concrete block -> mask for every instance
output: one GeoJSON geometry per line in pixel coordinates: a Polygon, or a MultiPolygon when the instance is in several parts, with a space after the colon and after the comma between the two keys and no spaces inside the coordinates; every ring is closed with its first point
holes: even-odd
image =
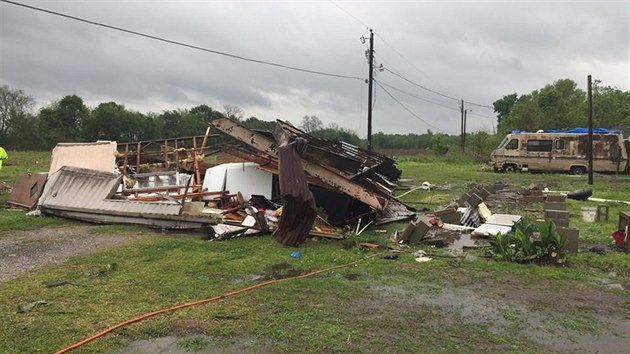
{"type": "Polygon", "coordinates": [[[456,209],[452,208],[448,208],[446,209],[440,210],[434,212],[434,215],[439,218],[442,222],[446,223],[459,224],[459,221],[461,216],[457,211],[456,209]]]}
{"type": "Polygon", "coordinates": [[[568,211],[558,210],[545,210],[545,219],[557,219],[568,220],[569,218],[569,213],[568,211]]]}
{"type": "Polygon", "coordinates": [[[424,237],[432,226],[429,222],[429,218],[420,216],[416,221],[411,221],[405,228],[399,238],[400,241],[411,243],[419,243],[424,237]]]}
{"type": "Polygon", "coordinates": [[[546,201],[551,202],[566,202],[566,196],[560,195],[547,195],[546,200],[546,201]]]}
{"type": "Polygon", "coordinates": [[[524,195],[522,199],[523,199],[523,201],[528,203],[539,202],[543,202],[544,200],[544,196],[540,195],[524,195]]]}
{"type": "Polygon", "coordinates": [[[405,228],[399,238],[400,241],[408,242],[411,236],[415,230],[416,226],[416,222],[415,221],[411,221],[405,228]]]}
{"type": "Polygon", "coordinates": [[[483,200],[485,200],[490,194],[490,192],[483,187],[479,189],[479,190],[476,194],[483,200]]]}
{"type": "Polygon", "coordinates": [[[544,205],[544,209],[547,210],[554,210],[565,211],[567,210],[567,206],[565,202],[555,202],[545,201],[544,205]]]}
{"type": "Polygon", "coordinates": [[[565,250],[568,252],[577,252],[579,244],[579,229],[570,227],[558,227],[556,231],[565,238],[565,250]]]}
{"type": "Polygon", "coordinates": [[[560,228],[561,227],[569,227],[569,220],[567,219],[558,219],[548,218],[545,220],[548,220],[553,221],[556,226],[556,227],[560,228]]]}
{"type": "Polygon", "coordinates": [[[471,207],[476,207],[483,201],[482,198],[475,194],[472,194],[470,198],[467,200],[467,204],[471,207]]]}
{"type": "Polygon", "coordinates": [[[460,206],[464,206],[467,200],[470,198],[470,194],[466,193],[465,193],[460,196],[461,197],[457,200],[457,204],[460,206]]]}
{"type": "Polygon", "coordinates": [[[409,239],[409,243],[418,243],[423,240],[425,236],[429,230],[432,226],[427,220],[418,219],[413,233],[410,235],[409,239]]]}

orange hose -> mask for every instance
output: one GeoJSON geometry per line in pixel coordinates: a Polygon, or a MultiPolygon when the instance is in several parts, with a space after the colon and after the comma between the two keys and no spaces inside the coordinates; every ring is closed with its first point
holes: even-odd
{"type": "Polygon", "coordinates": [[[64,349],[59,350],[56,354],[65,353],[72,350],[107,334],[117,329],[133,323],[141,321],[159,314],[175,311],[183,308],[195,306],[220,300],[221,299],[237,295],[259,288],[264,287],[276,283],[292,280],[310,277],[326,272],[337,269],[351,266],[367,259],[377,257],[383,253],[371,254],[366,258],[345,264],[331,267],[321,270],[297,276],[271,280],[242,289],[230,292],[226,294],[213,297],[194,302],[184,304],[169,308],[159,310],[131,319],[112,326],[103,331],[64,349]]]}

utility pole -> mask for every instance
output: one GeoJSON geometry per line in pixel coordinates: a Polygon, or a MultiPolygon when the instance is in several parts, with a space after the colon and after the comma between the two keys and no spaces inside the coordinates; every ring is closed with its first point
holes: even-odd
{"type": "Polygon", "coordinates": [[[470,111],[465,109],[464,111],[463,126],[463,149],[462,151],[464,154],[465,150],[466,130],[467,118],[467,112],[470,111]]]}
{"type": "Polygon", "coordinates": [[[461,134],[460,138],[461,152],[463,155],[464,151],[465,142],[464,133],[464,111],[465,113],[464,105],[464,101],[462,98],[461,103],[460,110],[461,114],[460,129],[461,134]]]}
{"type": "Polygon", "coordinates": [[[373,149],[372,142],[372,102],[373,96],[373,56],[374,52],[373,48],[374,44],[374,35],[372,29],[370,29],[370,44],[368,56],[369,69],[368,94],[368,124],[367,122],[368,130],[367,135],[368,145],[367,147],[370,152],[373,149]]]}
{"type": "Polygon", "coordinates": [[[588,145],[587,149],[588,159],[588,184],[593,186],[593,116],[592,93],[592,80],[591,75],[587,75],[588,97],[588,145]]]}

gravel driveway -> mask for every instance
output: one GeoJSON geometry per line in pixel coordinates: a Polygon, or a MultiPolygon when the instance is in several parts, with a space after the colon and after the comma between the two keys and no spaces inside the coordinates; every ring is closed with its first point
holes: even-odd
{"type": "Polygon", "coordinates": [[[13,279],[24,273],[40,268],[46,265],[63,263],[72,257],[77,255],[86,254],[131,241],[145,236],[139,234],[108,232],[96,233],[92,232],[100,226],[80,225],[81,226],[58,227],[24,231],[9,231],[0,234],[0,283],[13,279]]]}

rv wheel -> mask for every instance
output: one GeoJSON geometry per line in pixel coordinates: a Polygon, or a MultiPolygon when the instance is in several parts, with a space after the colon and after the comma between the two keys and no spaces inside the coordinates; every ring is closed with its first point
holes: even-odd
{"type": "Polygon", "coordinates": [[[582,166],[572,166],[570,170],[570,174],[575,175],[584,175],[586,172],[586,168],[582,166]]]}
{"type": "Polygon", "coordinates": [[[508,173],[512,173],[516,171],[517,167],[516,165],[512,164],[505,164],[503,167],[504,171],[508,173]]]}

